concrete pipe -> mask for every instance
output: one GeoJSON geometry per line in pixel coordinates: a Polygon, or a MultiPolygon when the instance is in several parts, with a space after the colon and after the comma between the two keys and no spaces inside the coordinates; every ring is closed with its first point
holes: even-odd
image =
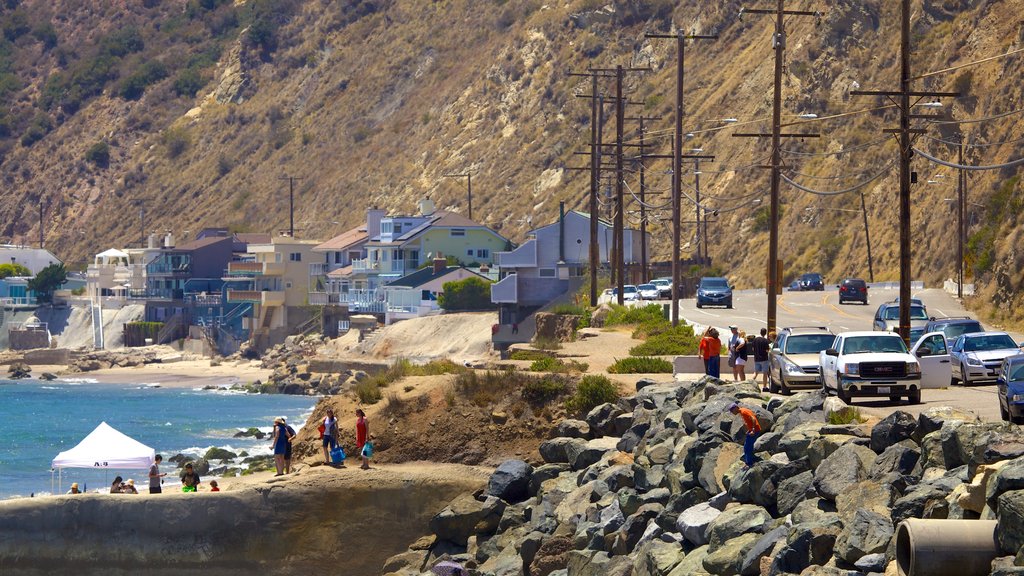
{"type": "Polygon", "coordinates": [[[991,571],[991,562],[1000,554],[995,535],[997,520],[940,520],[911,518],[899,523],[896,534],[896,562],[900,576],[987,576],[991,571]]]}

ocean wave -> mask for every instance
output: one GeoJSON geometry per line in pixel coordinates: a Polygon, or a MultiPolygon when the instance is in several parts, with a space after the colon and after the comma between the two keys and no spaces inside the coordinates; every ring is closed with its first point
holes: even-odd
{"type": "Polygon", "coordinates": [[[91,384],[95,384],[99,383],[99,380],[94,378],[79,377],[77,378],[62,378],[57,378],[57,381],[71,385],[91,384]]]}

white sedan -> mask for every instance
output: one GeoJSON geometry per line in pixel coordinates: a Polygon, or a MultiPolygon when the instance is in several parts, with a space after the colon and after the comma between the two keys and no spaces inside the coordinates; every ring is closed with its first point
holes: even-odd
{"type": "Polygon", "coordinates": [[[658,299],[660,295],[658,287],[652,283],[645,284],[637,285],[637,290],[641,299],[646,300],[654,300],[658,299]]]}

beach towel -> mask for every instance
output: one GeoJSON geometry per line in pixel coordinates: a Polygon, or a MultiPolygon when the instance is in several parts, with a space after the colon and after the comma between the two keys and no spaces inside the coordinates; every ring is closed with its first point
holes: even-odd
{"type": "Polygon", "coordinates": [[[343,463],[346,458],[346,455],[343,449],[340,446],[329,452],[333,463],[343,463]]]}

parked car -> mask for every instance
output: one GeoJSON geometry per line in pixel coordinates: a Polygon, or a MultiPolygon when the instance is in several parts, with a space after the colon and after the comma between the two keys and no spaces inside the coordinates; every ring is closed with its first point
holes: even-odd
{"type": "Polygon", "coordinates": [[[649,283],[636,286],[640,298],[644,300],[654,300],[659,299],[660,293],[656,285],[652,283],[649,283]]]}
{"type": "Polygon", "coordinates": [[[819,388],[821,384],[819,369],[819,353],[831,346],[835,338],[834,334],[825,327],[787,327],[781,329],[769,353],[769,384],[771,392],[780,392],[787,395],[795,388],[819,388]]]}
{"type": "MultiPolygon", "coordinates": [[[[897,300],[881,304],[875,314],[873,326],[873,330],[884,331],[892,331],[899,328],[899,302],[897,300]]],[[[926,308],[919,300],[911,300],[910,313],[911,328],[923,328],[928,323],[929,319],[926,308]]]]}
{"type": "Polygon", "coordinates": [[[864,280],[855,278],[847,278],[838,286],[839,290],[838,300],[840,304],[851,301],[856,301],[866,305],[868,304],[868,286],[864,280]]]}
{"type": "Polygon", "coordinates": [[[997,385],[999,406],[1002,419],[1011,421],[1020,424],[1024,423],[1024,354],[1010,356],[1003,360],[997,378],[997,385]]]}
{"type": "Polygon", "coordinates": [[[958,380],[964,385],[968,385],[985,380],[996,380],[1000,366],[1003,360],[1010,356],[1021,354],[1020,346],[1005,332],[979,332],[964,334],[957,338],[951,348],[952,376],[951,382],[955,384],[958,380]]]}
{"type": "MultiPolygon", "coordinates": [[[[638,291],[636,285],[624,285],[623,290],[623,301],[637,301],[641,299],[638,291]]],[[[618,288],[612,288],[612,293],[613,299],[617,300],[618,294],[618,288]]]]}
{"type": "Polygon", "coordinates": [[[905,395],[913,405],[921,402],[921,365],[908,349],[900,336],[892,333],[866,332],[845,332],[837,335],[831,347],[821,352],[819,356],[819,368],[823,387],[827,393],[834,390],[839,398],[848,404],[853,397],[887,397],[896,402],[905,395]]]}
{"type": "Polygon", "coordinates": [[[702,277],[697,287],[696,304],[697,309],[706,306],[723,306],[727,308],[733,308],[733,296],[732,287],[724,277],[702,277]]]}
{"type": "Polygon", "coordinates": [[[802,275],[799,280],[802,291],[824,291],[824,282],[822,276],[817,273],[807,273],[802,275]]]}
{"type": "Polygon", "coordinates": [[[984,328],[979,321],[978,321],[965,316],[959,317],[931,318],[924,329],[928,332],[938,331],[943,333],[947,341],[947,345],[951,345],[960,335],[968,333],[979,332],[983,332],[984,328]]]}
{"type": "Polygon", "coordinates": [[[651,281],[650,283],[655,285],[657,288],[661,297],[664,298],[670,298],[672,291],[672,282],[671,278],[659,278],[651,281]]]}

